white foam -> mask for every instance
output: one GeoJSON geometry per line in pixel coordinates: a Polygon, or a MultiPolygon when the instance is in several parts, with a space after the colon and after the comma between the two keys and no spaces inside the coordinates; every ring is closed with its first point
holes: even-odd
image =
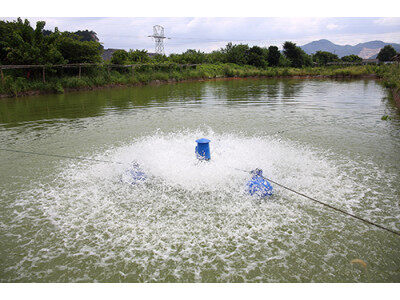
{"type": "MultiPolygon", "coordinates": [[[[363,188],[355,177],[343,177],[340,163],[328,159],[329,154],[294,143],[269,136],[256,136],[250,137],[238,134],[219,134],[209,131],[191,131],[165,134],[160,132],[134,141],[128,145],[110,150],[96,158],[127,163],[122,165],[93,162],[68,163],[56,178],[46,183],[36,183],[36,187],[20,197],[20,205],[26,207],[35,202],[54,227],[57,236],[41,241],[42,257],[35,249],[25,257],[30,263],[15,266],[22,278],[35,272],[35,259],[46,259],[51,266],[53,260],[65,265],[64,275],[53,275],[58,282],[68,277],[67,281],[89,280],[108,281],[122,280],[131,281],[205,281],[209,280],[234,281],[284,281],[291,256],[301,249],[309,249],[308,241],[312,240],[320,248],[324,248],[324,244],[315,233],[326,234],[318,226],[328,226],[332,231],[343,227],[348,220],[342,218],[332,219],[332,214],[291,193],[274,186],[276,195],[264,201],[257,201],[245,193],[245,184],[250,175],[235,168],[248,170],[262,168],[265,175],[279,182],[324,201],[350,210],[359,207],[364,196],[358,192],[363,188]],[[145,183],[134,185],[123,183],[120,179],[132,161],[138,162],[149,178],[145,183]],[[199,164],[194,155],[195,139],[207,136],[211,141],[211,162],[199,164]],[[276,270],[271,272],[265,267],[272,264],[276,270]],[[326,224],[326,217],[332,222],[326,224]]],[[[314,253],[321,259],[325,253],[314,253]]],[[[300,275],[292,280],[302,280],[300,275]]],[[[46,275],[35,273],[38,277],[46,275]]],[[[20,219],[28,217],[19,215],[20,219]]]]}

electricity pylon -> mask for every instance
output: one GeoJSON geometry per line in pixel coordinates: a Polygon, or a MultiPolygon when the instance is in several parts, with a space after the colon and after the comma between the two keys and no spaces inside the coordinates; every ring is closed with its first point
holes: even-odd
{"type": "Polygon", "coordinates": [[[154,39],[155,43],[155,53],[157,54],[164,55],[164,39],[171,39],[164,36],[164,29],[163,27],[159,25],[155,25],[154,27],[153,25],[153,35],[149,35],[148,37],[150,37],[154,39]]]}

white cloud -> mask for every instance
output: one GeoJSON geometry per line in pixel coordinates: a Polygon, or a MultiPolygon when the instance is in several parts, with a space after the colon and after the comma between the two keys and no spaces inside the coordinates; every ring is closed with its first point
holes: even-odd
{"type": "Polygon", "coordinates": [[[339,26],[335,24],[331,23],[327,25],[326,28],[330,30],[333,30],[339,28],[339,26]]]}
{"type": "Polygon", "coordinates": [[[81,29],[87,29],[96,31],[99,38],[106,48],[143,49],[154,52],[154,42],[146,36],[151,35],[153,25],[159,24],[165,27],[165,34],[173,39],[165,41],[165,49],[167,53],[178,53],[190,48],[209,52],[223,47],[229,41],[236,43],[247,43],[251,45],[267,46],[274,45],[281,46],[284,41],[289,40],[301,45],[318,39],[327,39],[340,44],[354,44],[378,39],[387,42],[395,42],[400,39],[400,18],[266,18],[202,18],[198,17],[194,18],[185,17],[175,18],[146,17],[132,18],[111,17],[107,18],[29,18],[33,26],[37,20],[46,20],[46,29],[54,29],[55,25],[61,30],[75,31],[81,29]]]}
{"type": "Polygon", "coordinates": [[[400,18],[388,17],[384,18],[380,18],[376,20],[374,20],[374,24],[378,25],[389,26],[399,26],[400,28],[400,18]]]}

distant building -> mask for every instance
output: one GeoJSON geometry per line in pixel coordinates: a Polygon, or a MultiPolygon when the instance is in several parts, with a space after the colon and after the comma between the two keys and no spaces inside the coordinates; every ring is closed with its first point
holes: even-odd
{"type": "Polygon", "coordinates": [[[377,59],[363,59],[362,62],[363,65],[372,64],[379,64],[379,60],[377,59]]]}
{"type": "Polygon", "coordinates": [[[110,61],[112,57],[112,54],[116,51],[121,49],[114,49],[108,48],[110,49],[104,49],[104,50],[101,56],[102,56],[102,59],[106,61],[110,61]]]}

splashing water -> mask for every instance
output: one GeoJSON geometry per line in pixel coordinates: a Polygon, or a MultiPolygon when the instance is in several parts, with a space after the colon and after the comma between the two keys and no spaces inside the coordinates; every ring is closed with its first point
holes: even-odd
{"type": "MultiPolygon", "coordinates": [[[[3,273],[13,275],[17,280],[54,281],[166,281],[170,282],[217,281],[225,282],[290,281],[336,281],[338,276],[344,280],[363,280],[364,273],[351,268],[349,255],[362,253],[377,261],[382,259],[376,246],[370,246],[380,236],[391,239],[386,233],[377,231],[320,207],[278,188],[272,197],[261,201],[246,194],[246,182],[251,176],[234,168],[249,170],[261,168],[268,177],[338,207],[373,218],[376,211],[400,215],[399,211],[379,201],[381,195],[367,192],[374,189],[374,180],[360,182],[356,172],[363,172],[372,178],[379,175],[387,184],[387,190],[394,189],[390,174],[372,173],[354,162],[336,156],[334,162],[330,153],[270,136],[252,136],[236,134],[217,134],[210,130],[203,130],[169,133],[158,132],[138,139],[130,144],[107,151],[95,158],[124,162],[120,165],[94,162],[66,162],[57,175],[51,174],[52,180],[34,182],[29,190],[19,195],[15,206],[13,227],[22,227],[29,218],[34,238],[25,240],[23,236],[16,237],[25,248],[24,256],[17,265],[7,267],[3,273]],[[211,138],[212,161],[199,163],[194,154],[195,140],[200,137],[211,138]],[[120,180],[133,161],[137,162],[149,178],[145,182],[133,185],[120,180]],[[344,176],[340,170],[350,164],[355,173],[344,176]]],[[[376,219],[394,227],[395,221],[376,219]]],[[[392,249],[387,249],[386,255],[395,257],[392,249]]]]}

